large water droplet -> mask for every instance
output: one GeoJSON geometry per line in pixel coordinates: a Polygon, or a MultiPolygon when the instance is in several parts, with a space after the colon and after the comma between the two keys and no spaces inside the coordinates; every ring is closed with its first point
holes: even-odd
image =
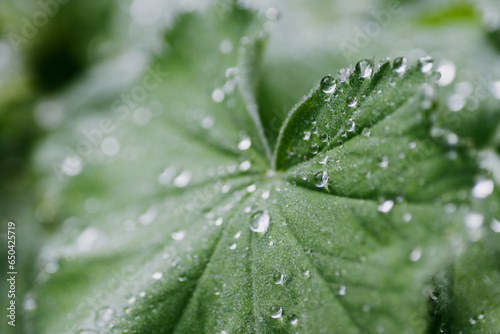
{"type": "Polygon", "coordinates": [[[270,218],[269,214],[267,210],[263,211],[261,210],[256,212],[251,216],[250,221],[250,229],[254,232],[262,233],[266,231],[269,226],[270,218]]]}
{"type": "Polygon", "coordinates": [[[326,76],[321,80],[320,85],[320,87],[323,92],[329,94],[333,93],[336,87],[336,83],[335,79],[331,76],[326,76]]]}
{"type": "Polygon", "coordinates": [[[322,171],[324,172],[319,172],[315,174],[314,179],[315,185],[319,188],[325,187],[327,184],[329,180],[329,177],[326,171],[322,171]]]}
{"type": "Polygon", "coordinates": [[[480,199],[488,197],[493,191],[494,187],[494,184],[492,180],[479,180],[474,186],[471,191],[472,196],[476,198],[480,198],[480,199]]]}
{"type": "Polygon", "coordinates": [[[419,59],[419,63],[420,69],[422,73],[426,73],[430,72],[433,66],[433,60],[430,56],[426,56],[419,59]]]}
{"type": "Polygon", "coordinates": [[[395,59],[393,63],[393,67],[395,72],[400,74],[405,72],[406,71],[407,63],[407,59],[404,57],[399,57],[395,59]]]}
{"type": "Polygon", "coordinates": [[[95,317],[95,326],[98,327],[102,327],[106,325],[112,318],[114,314],[114,310],[112,308],[108,307],[103,307],[98,310],[97,311],[95,317]]]}
{"type": "Polygon", "coordinates": [[[360,74],[360,77],[363,78],[367,78],[372,74],[373,68],[372,64],[370,60],[365,59],[358,62],[356,66],[360,74]]]}

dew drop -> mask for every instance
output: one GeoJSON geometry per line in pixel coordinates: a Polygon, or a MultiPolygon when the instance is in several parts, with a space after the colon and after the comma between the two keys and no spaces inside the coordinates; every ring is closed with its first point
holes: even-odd
{"type": "Polygon", "coordinates": [[[285,280],[285,276],[282,274],[276,274],[274,277],[274,282],[276,285],[280,285],[284,284],[285,280]]]}
{"type": "Polygon", "coordinates": [[[319,188],[325,187],[327,184],[329,180],[329,177],[326,171],[322,171],[324,172],[319,172],[315,174],[314,179],[315,185],[319,188]]]}
{"type": "Polygon", "coordinates": [[[319,151],[319,145],[315,143],[311,145],[310,148],[311,154],[317,154],[319,151]]]}
{"type": "Polygon", "coordinates": [[[416,262],[421,258],[422,254],[422,249],[420,248],[414,248],[410,253],[409,257],[412,262],[416,262]]]}
{"type": "Polygon", "coordinates": [[[246,137],[245,136],[238,144],[238,148],[243,151],[249,149],[251,145],[251,142],[250,138],[246,137]]]}
{"type": "Polygon", "coordinates": [[[348,97],[347,99],[347,103],[348,107],[353,108],[357,106],[358,101],[356,97],[348,97]]]}
{"type": "Polygon", "coordinates": [[[382,168],[386,168],[388,166],[389,162],[388,157],[386,156],[382,156],[380,160],[378,165],[382,168]]]}
{"type": "Polygon", "coordinates": [[[394,201],[390,200],[385,200],[387,201],[382,202],[377,208],[378,211],[383,213],[387,213],[387,212],[391,211],[394,205],[394,201]]]}
{"type": "Polygon", "coordinates": [[[415,149],[417,147],[417,143],[414,141],[413,141],[408,144],[408,145],[410,149],[415,149]]]}
{"type": "Polygon", "coordinates": [[[311,133],[310,131],[305,131],[304,134],[303,139],[306,140],[306,141],[310,139],[311,133]]]}
{"type": "Polygon", "coordinates": [[[365,59],[358,62],[356,66],[360,74],[360,77],[363,78],[367,78],[372,74],[373,68],[372,64],[370,60],[365,59]]]}
{"type": "Polygon", "coordinates": [[[479,180],[474,186],[471,191],[472,196],[476,198],[482,199],[487,197],[492,193],[494,188],[494,184],[492,180],[479,180]]]}
{"type": "Polygon", "coordinates": [[[484,216],[481,214],[477,212],[471,212],[467,214],[466,215],[464,219],[465,225],[470,229],[479,229],[482,225],[484,220],[484,216]]]}
{"type": "Polygon", "coordinates": [[[267,210],[263,211],[258,211],[253,214],[250,219],[250,229],[254,232],[262,233],[266,231],[269,226],[270,218],[269,214],[267,210]]]}
{"type": "Polygon", "coordinates": [[[297,325],[298,321],[299,321],[297,316],[292,314],[292,315],[289,316],[289,323],[292,325],[297,325]]]}
{"type": "Polygon", "coordinates": [[[347,124],[348,126],[349,127],[345,130],[348,132],[352,132],[354,131],[356,126],[355,122],[354,122],[351,117],[351,119],[349,119],[347,124]]]}
{"type": "Polygon", "coordinates": [[[237,246],[237,245],[238,244],[234,243],[228,248],[231,250],[235,250],[237,246]]]}
{"type": "Polygon", "coordinates": [[[337,293],[342,296],[345,295],[346,291],[346,287],[345,285],[341,285],[339,288],[337,293]]]}
{"type": "Polygon", "coordinates": [[[241,235],[241,231],[239,231],[234,235],[234,239],[239,239],[241,235]]]}
{"type": "Polygon", "coordinates": [[[261,199],[268,199],[270,195],[270,191],[264,191],[266,192],[262,193],[261,197],[263,198],[261,199]]]}
{"type": "Polygon", "coordinates": [[[250,193],[255,191],[256,189],[256,185],[254,184],[250,185],[246,188],[246,191],[250,193]]]}
{"type": "Polygon", "coordinates": [[[242,171],[246,171],[250,169],[251,167],[251,162],[247,160],[245,161],[244,161],[239,165],[239,169],[242,171]]]}
{"type": "Polygon", "coordinates": [[[223,218],[221,217],[220,217],[216,219],[215,224],[216,226],[220,226],[223,222],[223,218]]]}
{"type": "Polygon", "coordinates": [[[336,87],[336,83],[335,79],[331,76],[326,76],[321,80],[320,85],[321,90],[325,93],[330,94],[334,92],[336,87]]]}
{"type": "Polygon", "coordinates": [[[403,73],[406,71],[407,63],[407,59],[404,57],[399,57],[394,60],[393,65],[394,71],[399,74],[403,73]]]}
{"type": "Polygon", "coordinates": [[[96,311],[95,320],[95,326],[98,327],[102,327],[106,325],[112,318],[115,312],[112,308],[105,306],[107,307],[103,307],[96,311]]]}
{"type": "Polygon", "coordinates": [[[368,128],[363,128],[362,133],[363,136],[369,137],[371,134],[371,130],[368,128]]]}
{"type": "Polygon", "coordinates": [[[327,142],[329,137],[327,133],[323,133],[319,135],[319,139],[323,142],[327,142]]]}
{"type": "Polygon", "coordinates": [[[323,157],[323,159],[319,161],[319,164],[324,165],[326,165],[328,161],[329,157],[327,156],[326,155],[324,159],[323,157]]]}
{"type": "Polygon", "coordinates": [[[187,171],[183,171],[175,178],[173,182],[176,187],[181,188],[186,187],[189,183],[191,179],[191,172],[187,171]]]}
{"type": "Polygon", "coordinates": [[[500,222],[495,219],[493,219],[490,225],[491,230],[492,230],[497,233],[500,233],[500,222]]]}
{"type": "Polygon", "coordinates": [[[224,99],[225,95],[223,90],[219,88],[218,88],[213,91],[212,96],[213,101],[217,102],[218,103],[222,102],[224,99]]]}
{"type": "Polygon", "coordinates": [[[282,315],[282,308],[280,307],[274,307],[272,310],[271,318],[276,319],[280,318],[282,315]]]}
{"type": "Polygon", "coordinates": [[[152,274],[152,278],[155,280],[159,280],[163,278],[163,273],[161,272],[156,272],[152,274]]]}
{"type": "Polygon", "coordinates": [[[426,73],[430,72],[433,66],[433,60],[430,56],[426,56],[421,58],[420,58],[418,62],[419,62],[420,69],[422,73],[426,73]]]}
{"type": "Polygon", "coordinates": [[[410,222],[412,218],[412,217],[411,213],[405,213],[403,216],[403,221],[406,222],[410,222]]]}
{"type": "Polygon", "coordinates": [[[179,241],[183,239],[184,239],[185,235],[186,235],[186,231],[185,230],[181,230],[177,232],[173,232],[171,235],[172,239],[177,240],[175,241],[179,241]]]}

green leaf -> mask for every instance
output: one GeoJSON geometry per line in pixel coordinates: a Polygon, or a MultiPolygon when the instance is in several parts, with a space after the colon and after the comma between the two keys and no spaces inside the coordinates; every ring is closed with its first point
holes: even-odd
{"type": "MultiPolygon", "coordinates": [[[[52,170],[52,160],[69,157],[63,146],[77,147],[87,139],[79,134],[81,121],[68,125],[67,133],[55,133],[47,139],[38,156],[41,172],[47,172],[45,200],[58,209],[62,227],[42,253],[35,292],[37,306],[30,315],[34,331],[41,333],[305,333],[423,333],[430,325],[429,303],[432,275],[456,256],[456,244],[468,235],[463,221],[473,206],[470,190],[480,172],[466,146],[450,145],[444,138],[431,136],[435,118],[433,93],[435,77],[424,58],[415,66],[407,66],[404,58],[374,66],[373,61],[362,61],[340,81],[333,92],[322,83],[294,109],[283,126],[273,159],[261,123],[255,95],[258,90],[259,62],[265,38],[258,15],[233,3],[225,8],[219,2],[204,13],[182,13],[164,37],[169,46],[162,56],[152,60],[149,68],[161,74],[160,86],[148,92],[147,107],[151,114],[125,108],[106,110],[108,106],[97,105],[117,128],[102,136],[112,147],[93,147],[90,154],[79,157],[82,169],[59,184],[52,170]]],[[[94,130],[101,120],[93,115],[82,115],[87,126],[94,130]]]]}

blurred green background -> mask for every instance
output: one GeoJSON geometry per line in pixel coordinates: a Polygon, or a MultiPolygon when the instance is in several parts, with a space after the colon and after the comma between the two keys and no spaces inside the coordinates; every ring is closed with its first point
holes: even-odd
{"type": "MultiPolygon", "coordinates": [[[[30,289],[44,270],[37,262],[42,246],[67,219],[79,212],[92,211],[92,194],[102,192],[103,182],[100,178],[75,185],[61,197],[60,189],[67,186],[67,179],[78,173],[78,168],[62,171],[63,177],[53,170],[53,162],[62,161],[67,154],[65,143],[71,141],[75,131],[80,131],[97,118],[110,114],[113,104],[139,80],[153,61],[170,52],[173,47],[182,48],[190,45],[168,43],[177,36],[170,29],[175,18],[181,13],[203,9],[209,2],[194,0],[167,1],[151,0],[118,1],[108,0],[3,0],[0,5],[0,186],[1,258],[6,258],[6,225],[9,220],[16,221],[18,265],[17,303],[30,310],[30,289]]],[[[269,34],[258,84],[258,100],[268,139],[274,146],[281,123],[288,112],[323,76],[355,63],[360,59],[406,56],[411,60],[430,54],[435,60],[435,65],[442,73],[440,94],[445,107],[452,111],[462,110],[481,114],[480,122],[467,135],[474,139],[478,149],[488,147],[499,152],[499,135],[492,141],[482,142],[486,132],[496,131],[500,93],[500,6],[496,0],[471,1],[443,0],[367,1],[363,0],[341,1],[258,1],[239,1],[238,6],[253,8],[268,20],[269,34]]],[[[23,310],[18,307],[16,328],[7,327],[5,319],[0,323],[1,333],[27,333],[33,330],[24,327],[23,310]]],[[[5,261],[1,260],[0,308],[6,309],[5,261]]],[[[146,100],[143,104],[153,113],[158,109],[167,110],[176,106],[146,100]]],[[[498,156],[492,155],[484,162],[491,165],[498,182],[498,156]]],[[[225,6],[233,5],[230,1],[220,3],[222,16],[225,6]]],[[[140,125],[142,119],[139,111],[133,120],[140,125]]],[[[103,162],[97,158],[89,164],[98,166],[103,162]]],[[[148,136],[148,131],[139,130],[137,136],[148,136]]],[[[213,43],[220,43],[219,37],[214,36],[213,43]]],[[[219,47],[224,54],[225,44],[219,47]]]]}

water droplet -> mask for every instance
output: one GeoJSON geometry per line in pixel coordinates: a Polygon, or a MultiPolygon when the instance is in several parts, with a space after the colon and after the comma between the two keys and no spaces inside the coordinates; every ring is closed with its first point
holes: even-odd
{"type": "Polygon", "coordinates": [[[223,40],[220,45],[219,48],[220,51],[224,54],[229,54],[233,49],[233,43],[229,40],[223,40]]]}
{"type": "Polygon", "coordinates": [[[254,184],[250,185],[246,188],[246,191],[250,193],[255,191],[256,189],[256,185],[254,184]]]}
{"type": "Polygon", "coordinates": [[[292,325],[296,325],[298,322],[299,321],[297,316],[292,314],[292,315],[289,316],[289,323],[292,325]]]}
{"type": "Polygon", "coordinates": [[[457,144],[458,144],[459,138],[456,134],[451,132],[446,135],[446,140],[448,144],[448,145],[453,146],[457,144]]]}
{"type": "Polygon", "coordinates": [[[238,148],[243,151],[249,149],[251,145],[251,142],[250,138],[246,137],[245,136],[238,144],[238,148]]]}
{"type": "Polygon", "coordinates": [[[303,139],[305,140],[309,140],[311,135],[311,132],[309,131],[305,131],[304,134],[303,139]]]}
{"type": "Polygon", "coordinates": [[[469,322],[474,325],[475,323],[476,325],[476,322],[473,318],[469,318],[469,322]]]}
{"type": "Polygon", "coordinates": [[[484,317],[484,315],[482,314],[478,314],[477,318],[479,319],[483,319],[484,317]]]}
{"type": "Polygon", "coordinates": [[[414,248],[410,253],[409,257],[412,262],[416,262],[421,258],[422,254],[422,249],[420,248],[414,248]]]}
{"type": "Polygon", "coordinates": [[[280,307],[273,307],[272,310],[271,318],[276,319],[280,318],[282,315],[282,308],[280,307]]]}
{"type": "Polygon", "coordinates": [[[389,162],[388,157],[386,156],[382,156],[380,160],[378,165],[382,168],[386,168],[388,166],[389,162]]]}
{"type": "Polygon", "coordinates": [[[157,215],[157,211],[154,207],[150,207],[145,213],[139,216],[139,222],[144,225],[147,225],[151,223],[156,219],[157,215]]]}
{"type": "Polygon", "coordinates": [[[220,217],[216,219],[215,224],[216,226],[220,226],[223,222],[223,218],[221,217],[220,217]]]}
{"type": "Polygon", "coordinates": [[[482,225],[484,220],[484,216],[481,214],[477,212],[471,212],[467,214],[466,215],[464,219],[465,225],[470,229],[479,229],[482,225]]]}
{"type": "Polygon", "coordinates": [[[237,245],[238,244],[234,243],[228,248],[231,250],[235,250],[237,246],[237,245]]]}
{"type": "Polygon", "coordinates": [[[433,60],[430,56],[426,56],[421,58],[420,58],[418,62],[419,62],[420,69],[422,73],[426,73],[430,72],[433,66],[433,60]]]}
{"type": "Polygon", "coordinates": [[[327,142],[329,137],[327,133],[323,133],[319,135],[319,139],[323,142],[327,142]]]}
{"type": "Polygon", "coordinates": [[[330,94],[334,92],[336,87],[336,83],[335,79],[331,76],[326,76],[321,80],[320,85],[321,90],[325,93],[330,94]]]}
{"type": "Polygon", "coordinates": [[[155,280],[159,280],[163,278],[163,273],[161,272],[156,272],[152,274],[152,278],[155,280]]]}
{"type": "Polygon", "coordinates": [[[371,130],[368,128],[363,128],[362,133],[363,136],[369,137],[371,134],[371,130]]]}
{"type": "Polygon", "coordinates": [[[400,74],[405,72],[406,71],[407,63],[407,59],[404,57],[399,57],[395,59],[393,63],[393,67],[395,72],[400,74]]]}
{"type": "Polygon", "coordinates": [[[213,91],[212,96],[213,101],[217,102],[218,103],[222,102],[224,100],[225,96],[224,91],[220,88],[218,88],[213,91]]]}
{"type": "Polygon", "coordinates": [[[103,307],[96,311],[95,320],[95,326],[98,327],[102,327],[106,325],[112,318],[114,314],[114,310],[112,308],[105,306],[107,307],[103,307]]]}
{"type": "Polygon", "coordinates": [[[183,282],[187,280],[187,277],[180,277],[177,279],[181,282],[183,282]]]}
{"type": "Polygon", "coordinates": [[[102,141],[101,146],[101,150],[105,155],[109,156],[113,156],[119,153],[120,149],[120,144],[118,140],[116,138],[112,137],[107,137],[102,141]]]}
{"type": "Polygon", "coordinates": [[[329,177],[326,171],[322,171],[324,172],[319,172],[315,174],[314,179],[315,185],[319,188],[325,187],[327,184],[329,180],[329,177]]]}
{"type": "Polygon", "coordinates": [[[191,172],[187,171],[183,171],[175,178],[173,182],[176,187],[181,188],[186,187],[189,183],[191,179],[191,172]]]}
{"type": "Polygon", "coordinates": [[[355,122],[354,122],[351,117],[351,119],[348,120],[347,124],[348,128],[345,130],[348,132],[352,132],[354,131],[356,126],[355,122]]]}
{"type": "Polygon", "coordinates": [[[285,276],[283,274],[279,274],[279,273],[274,276],[274,280],[275,284],[280,285],[280,284],[284,284],[285,280],[285,276]]]}
{"type": "Polygon", "coordinates": [[[315,143],[311,145],[310,148],[311,154],[317,154],[319,151],[319,145],[315,143]]]}
{"type": "Polygon", "coordinates": [[[494,187],[494,183],[492,180],[484,179],[486,180],[481,180],[477,182],[474,186],[471,191],[472,196],[480,199],[488,197],[493,191],[494,187]]]}
{"type": "Polygon", "coordinates": [[[352,108],[357,106],[358,101],[356,97],[348,97],[347,99],[347,103],[348,107],[352,108]]]}
{"type": "Polygon", "coordinates": [[[95,334],[99,332],[97,330],[89,329],[80,329],[76,331],[75,334],[95,334]]]}
{"type": "Polygon", "coordinates": [[[405,213],[403,216],[403,221],[406,222],[410,222],[412,218],[412,217],[411,213],[405,213]]]}
{"type": "Polygon", "coordinates": [[[356,66],[360,74],[360,77],[363,78],[367,78],[372,74],[373,68],[372,64],[370,60],[365,59],[358,62],[356,66]]]}
{"type": "Polygon", "coordinates": [[[235,239],[239,239],[241,235],[241,231],[238,231],[234,236],[235,239]]]}
{"type": "Polygon", "coordinates": [[[310,271],[309,270],[305,270],[303,273],[303,275],[307,277],[308,276],[310,276],[310,271]]]}
{"type": "Polygon", "coordinates": [[[264,199],[268,199],[270,195],[270,191],[264,191],[266,192],[262,193],[261,197],[264,199]]]}
{"type": "Polygon", "coordinates": [[[383,213],[387,213],[387,212],[391,211],[394,205],[394,201],[390,200],[385,200],[387,201],[382,202],[377,208],[378,211],[383,213]]]}
{"type": "Polygon", "coordinates": [[[499,233],[500,233],[500,222],[495,219],[493,219],[490,225],[490,227],[494,232],[499,233]]]}
{"type": "Polygon", "coordinates": [[[127,301],[129,304],[133,304],[136,300],[135,296],[132,296],[132,297],[127,300],[127,301]]]}
{"type": "Polygon", "coordinates": [[[342,295],[341,296],[345,295],[346,291],[346,287],[345,285],[341,285],[338,290],[338,295],[342,295]]]}
{"type": "Polygon", "coordinates": [[[250,169],[251,167],[251,162],[247,160],[245,161],[244,161],[239,165],[239,169],[242,171],[246,171],[250,169]]]}
{"type": "Polygon", "coordinates": [[[250,219],[250,228],[253,232],[257,232],[262,233],[266,231],[269,226],[270,218],[268,211],[264,211],[258,211],[253,214],[250,219]]]}
{"type": "Polygon", "coordinates": [[[328,161],[329,157],[327,156],[325,156],[325,158],[319,161],[319,164],[324,165],[326,165],[328,161]]]}
{"type": "Polygon", "coordinates": [[[441,74],[441,76],[437,82],[440,86],[446,86],[452,83],[455,78],[456,70],[456,68],[453,62],[447,61],[443,61],[437,69],[437,72],[441,74]]]}
{"type": "Polygon", "coordinates": [[[172,239],[177,240],[175,241],[179,241],[183,239],[184,239],[185,235],[186,235],[186,231],[184,230],[180,230],[177,232],[173,232],[171,235],[172,239]]]}
{"type": "Polygon", "coordinates": [[[344,69],[340,69],[337,73],[337,78],[339,82],[343,82],[347,81],[347,79],[350,73],[350,68],[342,68],[344,69]]]}

